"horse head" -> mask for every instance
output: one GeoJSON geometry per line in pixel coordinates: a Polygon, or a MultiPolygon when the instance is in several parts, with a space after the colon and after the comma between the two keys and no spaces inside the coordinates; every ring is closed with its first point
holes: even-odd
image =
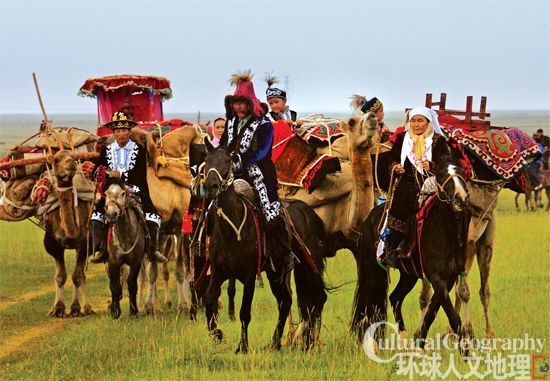
{"type": "Polygon", "coordinates": [[[208,153],[205,159],[205,184],[206,197],[210,199],[216,199],[220,193],[224,191],[231,184],[233,177],[231,156],[229,154],[225,149],[219,147],[214,149],[206,140],[205,143],[208,153]]]}
{"type": "Polygon", "coordinates": [[[106,187],[107,189],[105,193],[106,197],[105,204],[105,213],[107,221],[111,224],[114,224],[122,213],[126,206],[127,196],[127,192],[128,190],[126,184],[119,178],[114,177],[110,177],[107,181],[106,187]]]}
{"type": "Polygon", "coordinates": [[[468,205],[468,193],[462,168],[455,162],[452,157],[448,156],[439,162],[439,164],[435,169],[435,175],[438,186],[439,198],[444,201],[450,204],[455,212],[459,213],[467,209],[468,205]]]}
{"type": "Polygon", "coordinates": [[[350,118],[347,123],[348,127],[347,126],[348,135],[352,149],[355,149],[361,151],[365,151],[369,149],[378,141],[380,128],[378,120],[376,118],[374,113],[369,112],[363,115],[355,115],[350,118]]]}

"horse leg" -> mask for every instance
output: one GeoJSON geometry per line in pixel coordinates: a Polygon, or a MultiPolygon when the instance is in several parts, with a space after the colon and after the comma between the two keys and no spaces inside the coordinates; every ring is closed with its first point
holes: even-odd
{"type": "MultiPolygon", "coordinates": [[[[459,344],[462,343],[462,339],[463,335],[462,336],[461,320],[457,310],[453,307],[452,302],[449,296],[448,291],[442,299],[441,304],[448,318],[449,323],[453,331],[458,337],[458,341],[460,350],[463,355],[467,355],[467,351],[459,344]]],[[[450,282],[448,289],[450,290],[453,286],[453,282],[450,282]]]]}
{"type": "Polygon", "coordinates": [[[175,267],[174,272],[175,276],[178,300],[177,311],[178,314],[189,312],[192,319],[196,319],[196,311],[192,312],[192,293],[190,283],[187,275],[190,271],[190,265],[187,254],[184,250],[183,243],[183,237],[181,236],[176,237],[175,250],[176,248],[175,267]]]}
{"type": "Polygon", "coordinates": [[[441,305],[441,299],[440,290],[434,289],[434,294],[431,300],[426,313],[422,321],[419,329],[415,332],[414,337],[417,344],[422,348],[423,348],[425,344],[425,340],[430,327],[434,320],[441,305]]]}
{"type": "Polygon", "coordinates": [[[54,317],[65,317],[64,291],[64,287],[67,277],[64,258],[64,248],[52,235],[46,232],[44,239],[44,246],[48,254],[54,258],[56,266],[56,269],[54,278],[56,290],[54,303],[49,312],[48,315],[54,317]]]}
{"type": "Polygon", "coordinates": [[[493,256],[493,245],[495,234],[495,228],[496,222],[493,217],[478,245],[478,265],[480,273],[480,281],[481,285],[480,290],[480,298],[483,305],[486,327],[486,337],[491,338],[495,337],[490,321],[489,313],[490,297],[489,279],[492,256],[493,256]]]}
{"type": "Polygon", "coordinates": [[[85,269],[87,257],[87,247],[83,243],[77,251],[77,259],[72,276],[73,286],[73,301],[70,310],[70,316],[81,316],[95,313],[94,312],[91,307],[89,300],[87,291],[85,269]],[[79,288],[82,292],[82,297],[84,305],[84,311],[82,314],[78,294],[79,288]]]}
{"type": "Polygon", "coordinates": [[[455,286],[455,305],[454,307],[457,312],[462,315],[462,330],[461,334],[466,337],[474,338],[473,326],[471,320],[469,308],[470,294],[469,275],[472,267],[478,250],[478,246],[475,241],[476,237],[471,224],[470,223],[469,234],[466,245],[466,251],[465,274],[460,276],[455,286]]]}
{"type": "Polygon", "coordinates": [[[241,333],[241,337],[239,345],[237,349],[236,348],[236,353],[248,353],[248,326],[250,322],[251,318],[251,312],[252,302],[254,294],[255,288],[255,277],[250,277],[250,279],[244,284],[243,293],[240,311],[241,333]]]}
{"type": "Polygon", "coordinates": [[[225,280],[222,277],[218,276],[214,268],[212,268],[211,278],[207,289],[203,297],[208,328],[217,343],[221,342],[223,338],[223,332],[217,327],[218,311],[218,300],[221,293],[221,286],[225,280]]]}
{"type": "Polygon", "coordinates": [[[147,270],[147,276],[148,282],[146,302],[145,301],[144,312],[147,314],[154,314],[154,302],[156,290],[156,283],[158,275],[158,266],[156,261],[148,263],[147,270]]]}
{"type": "Polygon", "coordinates": [[[234,278],[230,278],[228,284],[227,292],[228,298],[228,311],[229,317],[231,321],[235,321],[235,304],[234,300],[236,292],[236,279],[234,278]]]}
{"type": "Polygon", "coordinates": [[[415,286],[418,279],[416,276],[409,275],[404,272],[400,272],[400,278],[398,284],[390,295],[389,299],[391,304],[396,322],[397,322],[400,335],[406,331],[406,329],[403,318],[402,313],[402,304],[405,298],[415,286]]]}
{"type": "MultiPolygon", "coordinates": [[[[294,333],[292,343],[295,345],[301,341],[303,348],[307,350],[312,349],[320,334],[322,313],[327,297],[321,272],[316,272],[308,265],[306,260],[302,258],[295,266],[294,273],[294,277],[296,288],[297,299],[300,315],[300,321],[294,333]]],[[[291,296],[293,291],[290,286],[290,277],[286,283],[291,296]]],[[[289,337],[290,335],[292,321],[289,319],[289,337]]],[[[294,251],[300,253],[300,249],[296,247],[294,251]]],[[[313,244],[309,247],[315,247],[313,244]]],[[[314,250],[320,250],[318,247],[314,250]]],[[[315,257],[315,251],[313,252],[315,257]]]]}
{"type": "Polygon", "coordinates": [[[110,259],[108,266],[108,271],[111,294],[111,300],[110,311],[112,318],[117,319],[120,317],[121,313],[120,305],[120,301],[122,297],[121,272],[120,273],[121,265],[116,263],[110,259]]]}
{"type": "Polygon", "coordinates": [[[138,279],[138,289],[137,293],[139,298],[138,307],[139,311],[144,309],[145,300],[144,302],[144,291],[147,278],[146,276],[147,270],[146,272],[147,266],[147,260],[144,258],[141,263],[140,268],[138,279]]]}
{"type": "Polygon", "coordinates": [[[515,203],[515,207],[517,212],[520,212],[519,201],[518,203],[520,194],[518,193],[517,192],[514,199],[515,203]]]}
{"type": "Polygon", "coordinates": [[[276,327],[272,337],[271,347],[276,350],[281,350],[281,340],[286,322],[292,305],[292,295],[290,287],[290,274],[284,275],[280,272],[267,271],[267,275],[270,285],[271,290],[277,301],[278,311],[279,312],[276,327]]]}
{"type": "Polygon", "coordinates": [[[132,264],[127,281],[129,298],[130,312],[130,316],[137,317],[139,310],[138,311],[137,299],[138,279],[141,267],[141,261],[136,261],[137,263],[132,264]]]}

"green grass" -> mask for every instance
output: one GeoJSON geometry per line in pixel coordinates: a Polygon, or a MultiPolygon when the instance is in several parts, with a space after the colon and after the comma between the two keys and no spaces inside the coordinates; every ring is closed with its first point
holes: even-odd
{"type": "MultiPolygon", "coordinates": [[[[220,326],[226,335],[226,341],[216,346],[208,335],[204,313],[200,311],[198,321],[194,322],[185,317],[177,317],[174,310],[167,310],[153,317],[129,318],[127,300],[123,304],[123,313],[119,321],[112,320],[104,308],[110,297],[107,278],[101,265],[90,265],[89,271],[96,275],[89,281],[89,291],[93,307],[100,311],[97,315],[80,318],[63,319],[62,324],[46,316],[54,297],[53,279],[54,261],[43,251],[41,231],[28,222],[12,223],[1,222],[0,227],[0,302],[13,301],[10,306],[0,310],[0,347],[20,337],[33,328],[42,327],[43,332],[27,342],[9,357],[0,360],[0,379],[37,379],[42,380],[107,379],[111,380],[146,379],[356,379],[376,380],[409,378],[396,375],[396,367],[371,362],[347,331],[356,279],[353,257],[344,250],[328,262],[326,278],[331,286],[349,283],[329,295],[323,316],[322,345],[308,354],[285,346],[279,353],[265,350],[275,326],[276,312],[275,301],[268,288],[256,289],[249,335],[251,351],[248,355],[234,355],[239,339],[239,323],[229,321],[225,307],[220,311],[220,326]],[[17,301],[25,294],[44,288],[44,293],[30,300],[17,301]]],[[[548,214],[543,212],[517,214],[512,208],[513,194],[505,191],[499,199],[498,229],[491,276],[492,306],[491,316],[497,337],[521,337],[526,333],[533,337],[548,338],[550,329],[548,318],[549,274],[547,267],[550,252],[548,214]]],[[[481,337],[484,332],[483,311],[478,297],[479,279],[476,264],[471,277],[472,299],[471,308],[476,336],[481,337]]],[[[412,331],[419,324],[418,301],[419,284],[406,300],[403,309],[408,326],[412,331]]],[[[429,333],[432,338],[447,331],[447,318],[441,310],[429,333]]],[[[71,295],[70,274],[74,264],[74,251],[66,254],[69,280],[65,295],[69,306],[71,295]]],[[[397,272],[392,272],[392,289],[397,280],[397,272]]],[[[462,362],[456,366],[465,372],[468,368],[462,362]]],[[[243,289],[238,285],[237,306],[243,289]]],[[[225,290],[221,297],[226,306],[225,290]]],[[[176,298],[174,286],[171,297],[176,298]]],[[[443,353],[446,360],[450,353],[443,353]]]]}

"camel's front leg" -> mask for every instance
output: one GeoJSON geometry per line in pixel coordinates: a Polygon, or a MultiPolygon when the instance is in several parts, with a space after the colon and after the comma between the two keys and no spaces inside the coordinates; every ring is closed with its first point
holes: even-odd
{"type": "Polygon", "coordinates": [[[67,274],[64,259],[64,248],[53,236],[47,232],[44,238],[44,244],[46,251],[55,259],[56,269],[54,279],[56,290],[54,303],[49,312],[49,316],[61,318],[60,317],[66,317],[64,299],[64,286],[67,278],[67,274]]]}
{"type": "Polygon", "coordinates": [[[73,298],[70,315],[74,317],[93,314],[94,312],[90,304],[87,290],[85,270],[87,255],[86,243],[85,243],[77,250],[77,261],[72,275],[73,287],[73,298]],[[82,300],[84,305],[84,309],[82,312],[79,300],[79,289],[82,293],[82,300]]]}
{"type": "Polygon", "coordinates": [[[144,308],[144,312],[147,314],[154,314],[154,304],[156,288],[156,283],[158,276],[158,266],[156,261],[148,263],[147,270],[147,280],[148,282],[147,295],[144,308]]]}
{"type": "Polygon", "coordinates": [[[491,338],[495,337],[490,320],[490,313],[489,309],[490,301],[490,294],[489,281],[490,269],[493,253],[493,246],[496,230],[496,222],[494,214],[493,217],[486,230],[482,238],[478,244],[478,265],[480,273],[480,280],[481,284],[480,291],[480,297],[483,305],[486,325],[486,337],[491,338]]]}
{"type": "Polygon", "coordinates": [[[178,302],[177,309],[178,314],[185,313],[190,313],[191,307],[191,300],[192,296],[190,282],[188,276],[190,272],[190,264],[183,247],[184,246],[181,238],[176,246],[176,253],[175,270],[174,268],[177,291],[178,302]]]}

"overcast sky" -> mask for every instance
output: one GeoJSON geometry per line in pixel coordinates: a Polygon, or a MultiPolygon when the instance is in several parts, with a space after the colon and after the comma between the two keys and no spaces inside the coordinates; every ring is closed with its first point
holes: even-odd
{"type": "Polygon", "coordinates": [[[31,75],[33,71],[37,73],[47,112],[76,112],[95,113],[96,105],[92,99],[78,97],[76,93],[86,78],[119,74],[164,75],[171,80],[174,97],[164,105],[167,112],[222,111],[224,96],[233,91],[228,83],[229,76],[237,70],[250,68],[254,71],[256,94],[265,100],[264,72],[271,72],[289,79],[289,105],[298,111],[349,111],[349,96],[354,93],[380,97],[388,110],[399,110],[422,103],[426,92],[447,92],[449,105],[463,108],[466,96],[488,96],[488,109],[550,109],[550,1],[513,0],[483,1],[416,1],[410,0],[306,1],[290,0],[268,1],[207,1],[48,1],[0,0],[0,112],[40,112],[31,75]]]}

